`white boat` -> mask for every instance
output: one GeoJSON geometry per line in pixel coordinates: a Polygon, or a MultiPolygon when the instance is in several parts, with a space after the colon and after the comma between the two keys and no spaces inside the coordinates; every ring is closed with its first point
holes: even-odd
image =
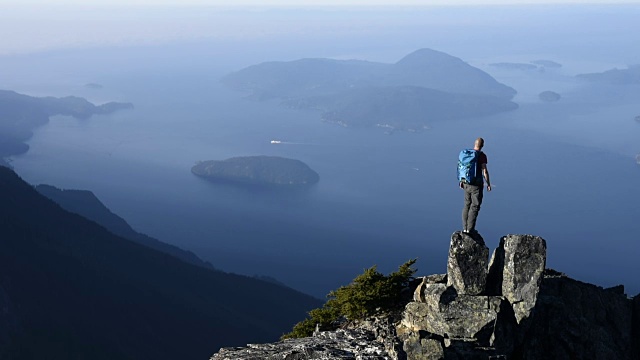
{"type": "Polygon", "coordinates": [[[281,141],[279,140],[271,140],[271,144],[281,144],[281,141]]]}

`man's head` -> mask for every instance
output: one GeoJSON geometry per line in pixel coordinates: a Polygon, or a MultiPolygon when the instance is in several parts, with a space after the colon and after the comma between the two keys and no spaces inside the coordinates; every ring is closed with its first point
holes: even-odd
{"type": "Polygon", "coordinates": [[[480,137],[475,140],[474,147],[475,150],[481,150],[483,148],[484,144],[484,139],[480,137]]]}

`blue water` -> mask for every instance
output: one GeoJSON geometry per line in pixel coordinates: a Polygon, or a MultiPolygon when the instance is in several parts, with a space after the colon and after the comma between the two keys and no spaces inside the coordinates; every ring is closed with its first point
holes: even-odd
{"type": "Polygon", "coordinates": [[[216,79],[234,67],[223,58],[224,66],[206,66],[202,60],[195,67],[173,67],[170,71],[113,69],[92,76],[90,71],[36,85],[16,83],[16,90],[36,94],[84,96],[97,103],[116,99],[135,103],[135,110],[83,120],[57,116],[34,133],[28,153],[13,158],[12,165],[23,178],[33,184],[46,183],[63,188],[90,189],[114,212],[125,218],[136,230],[192,251],[224,271],[272,276],[295,288],[320,297],[351,280],[365,268],[375,265],[385,273],[411,258],[418,258],[419,274],[445,273],[450,234],[460,228],[462,196],[455,179],[455,162],[459,149],[472,146],[474,138],[484,136],[494,191],[486,194],[477,227],[492,250],[503,235],[517,233],[538,234],[548,241],[548,265],[575,278],[605,286],[624,283],[630,296],[640,292],[637,236],[640,230],[637,182],[640,172],[634,158],[640,150],[640,125],[632,120],[640,111],[640,88],[592,86],[578,82],[564,69],[555,74],[533,74],[493,70],[496,78],[518,89],[519,110],[490,117],[436,124],[421,134],[397,132],[389,136],[379,129],[346,128],[321,122],[317,113],[289,110],[273,102],[252,102],[222,87],[216,79]],[[259,154],[284,156],[302,160],[321,175],[320,182],[307,192],[267,192],[211,183],[191,175],[190,168],[197,161],[259,154]],[[549,105],[537,101],[536,93],[546,89],[562,92],[563,100],[549,105]],[[101,91],[81,87],[88,81],[105,85],[101,91]],[[272,139],[282,140],[284,144],[270,144],[272,139]]]}

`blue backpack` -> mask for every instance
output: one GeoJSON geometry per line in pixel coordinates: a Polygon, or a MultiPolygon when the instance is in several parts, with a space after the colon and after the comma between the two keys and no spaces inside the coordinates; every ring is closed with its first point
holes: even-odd
{"type": "Polygon", "coordinates": [[[479,151],[472,149],[465,149],[460,152],[459,157],[458,163],[457,172],[458,181],[467,183],[472,184],[477,184],[481,174],[477,174],[477,162],[479,155],[479,151]]]}

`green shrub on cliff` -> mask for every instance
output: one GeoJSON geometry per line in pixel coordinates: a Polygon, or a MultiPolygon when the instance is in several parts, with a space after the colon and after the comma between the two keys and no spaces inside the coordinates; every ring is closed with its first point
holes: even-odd
{"type": "Polygon", "coordinates": [[[321,308],[310,310],[308,318],[296,324],[291,332],[282,336],[282,339],[291,338],[310,337],[318,324],[320,330],[335,330],[340,319],[344,318],[349,321],[363,319],[369,316],[388,311],[395,310],[404,305],[402,301],[402,290],[407,287],[416,270],[412,268],[417,259],[412,259],[401,265],[397,271],[386,276],[378,271],[376,266],[366,269],[363,274],[359,275],[349,284],[329,293],[327,302],[321,308]]]}

